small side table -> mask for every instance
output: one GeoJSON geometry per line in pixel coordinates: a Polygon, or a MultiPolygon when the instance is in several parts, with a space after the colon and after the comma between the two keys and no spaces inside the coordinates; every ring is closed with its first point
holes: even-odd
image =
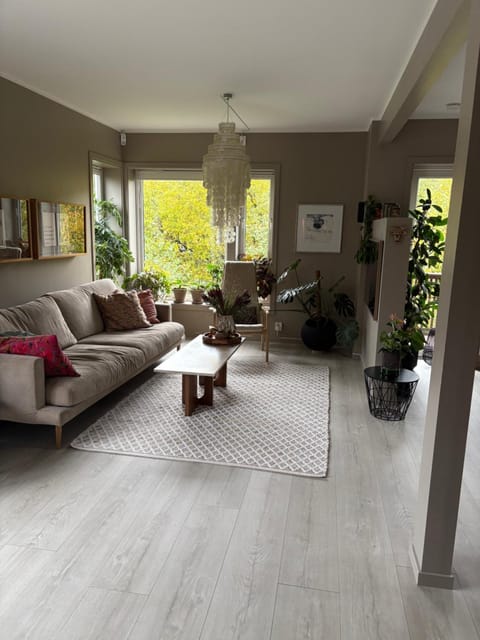
{"type": "Polygon", "coordinates": [[[386,375],[385,370],[380,366],[367,367],[364,371],[364,376],[370,413],[375,417],[383,420],[392,421],[396,421],[404,419],[413,397],[417,385],[420,377],[414,372],[406,369],[400,369],[396,376],[386,375]]]}

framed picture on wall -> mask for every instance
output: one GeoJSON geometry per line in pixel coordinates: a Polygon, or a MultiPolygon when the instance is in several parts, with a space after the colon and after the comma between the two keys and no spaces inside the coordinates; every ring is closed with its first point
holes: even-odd
{"type": "Polygon", "coordinates": [[[32,240],[31,217],[30,203],[28,199],[14,198],[6,196],[0,196],[0,262],[11,262],[28,260],[32,260],[32,240]]]}
{"type": "Polygon", "coordinates": [[[297,218],[296,251],[300,253],[303,252],[319,252],[340,253],[341,247],[343,216],[343,205],[337,204],[327,205],[329,204],[300,204],[298,208],[297,218]]]}
{"type": "Polygon", "coordinates": [[[36,212],[37,258],[42,259],[70,257],[86,253],[86,207],[80,204],[40,201],[35,201],[36,212]]]}

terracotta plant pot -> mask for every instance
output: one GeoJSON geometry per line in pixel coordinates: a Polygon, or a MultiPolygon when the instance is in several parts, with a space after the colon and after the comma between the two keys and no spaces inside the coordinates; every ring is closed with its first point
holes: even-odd
{"type": "Polygon", "coordinates": [[[196,289],[190,289],[190,292],[192,300],[192,304],[203,304],[202,294],[203,295],[205,290],[202,288],[198,288],[196,289]]]}
{"type": "Polygon", "coordinates": [[[185,302],[186,295],[187,291],[187,289],[183,287],[177,287],[172,289],[172,290],[174,297],[174,302],[177,303],[181,303],[185,302]]]}

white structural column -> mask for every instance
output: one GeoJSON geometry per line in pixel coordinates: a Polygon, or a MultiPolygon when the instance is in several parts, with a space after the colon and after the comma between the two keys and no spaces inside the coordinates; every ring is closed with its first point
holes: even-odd
{"type": "Polygon", "coordinates": [[[480,323],[480,293],[478,283],[480,268],[480,209],[478,194],[480,167],[480,0],[472,0],[465,76],[456,152],[451,205],[437,325],[437,330],[425,429],[412,559],[418,584],[448,588],[452,588],[454,583],[452,564],[469,418],[476,356],[479,345],[480,323]]]}

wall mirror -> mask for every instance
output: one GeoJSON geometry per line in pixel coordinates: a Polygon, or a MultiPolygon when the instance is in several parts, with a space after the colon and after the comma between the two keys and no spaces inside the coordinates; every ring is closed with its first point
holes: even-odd
{"type": "Polygon", "coordinates": [[[36,229],[37,240],[36,244],[37,252],[36,257],[40,259],[65,258],[86,253],[86,223],[85,219],[86,209],[84,205],[78,204],[41,201],[36,202],[36,218],[37,222],[36,229]]]}
{"type": "Polygon", "coordinates": [[[30,206],[30,201],[26,199],[13,198],[9,197],[0,197],[0,262],[11,262],[32,260],[32,240],[30,206]]]}

